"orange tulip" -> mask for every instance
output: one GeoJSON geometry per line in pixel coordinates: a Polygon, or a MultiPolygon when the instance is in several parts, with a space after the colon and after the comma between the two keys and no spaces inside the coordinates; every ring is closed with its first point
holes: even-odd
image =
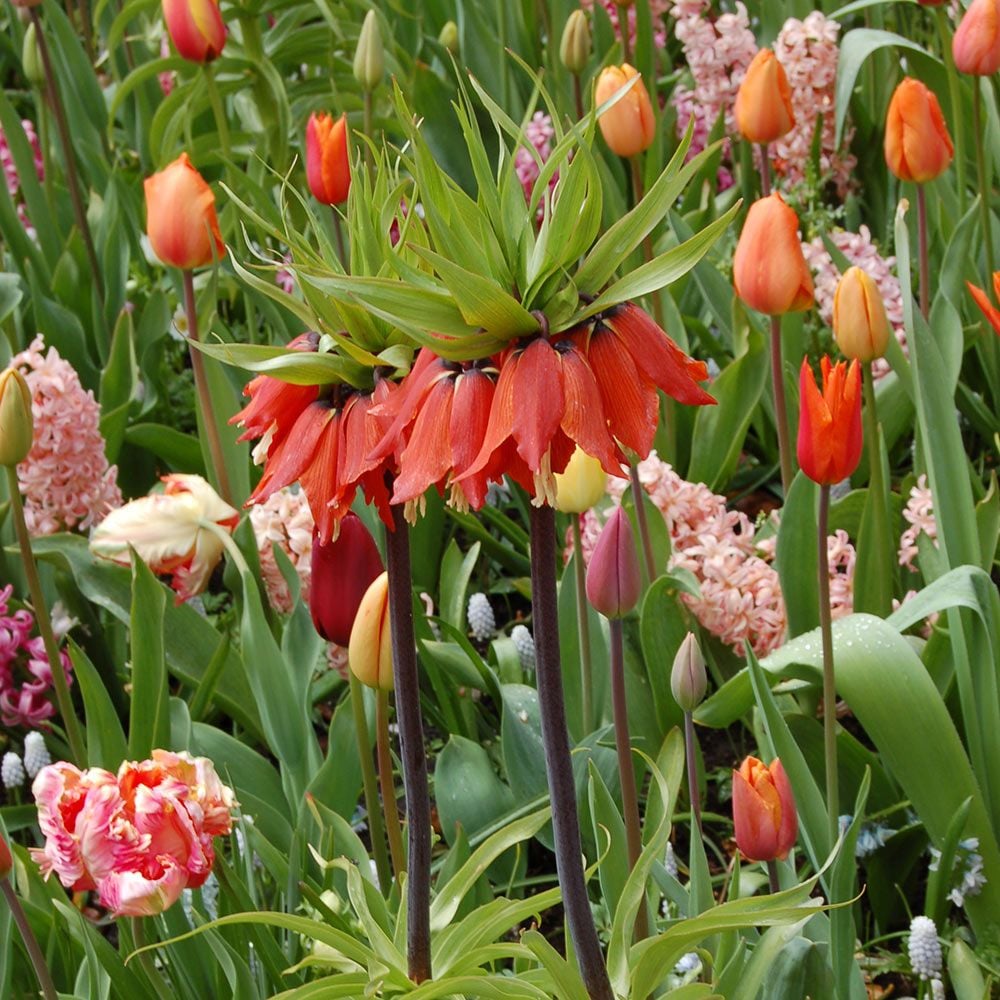
{"type": "Polygon", "coordinates": [[[808,309],[813,304],[813,281],[802,252],[796,213],[775,193],[754,203],[750,209],[734,255],[733,272],[737,295],[752,308],[767,314],[776,315],[808,309]]]}
{"type": "Polygon", "coordinates": [[[163,13],[169,35],[179,55],[188,60],[201,63],[212,61],[220,55],[226,41],[226,31],[217,0],[163,0],[163,13]]]}
{"type": "Polygon", "coordinates": [[[784,68],[770,49],[761,49],[753,59],[739,88],[734,108],[735,121],[741,134],[750,142],[767,144],[790,132],[795,123],[789,83],[784,68]]]}
{"type": "Polygon", "coordinates": [[[313,195],[319,202],[329,205],[339,204],[347,200],[351,181],[346,114],[335,122],[330,115],[313,113],[309,118],[306,131],[306,163],[307,179],[313,195]]]}
{"type": "Polygon", "coordinates": [[[620,68],[615,66],[607,67],[600,74],[596,87],[595,102],[599,106],[611,98],[633,78],[640,77],[625,96],[599,118],[599,124],[605,140],[610,149],[619,156],[630,157],[646,150],[653,142],[655,131],[655,119],[650,99],[639,73],[625,62],[620,68]]]}
{"type": "Polygon", "coordinates": [[[147,209],[147,233],[154,252],[164,264],[186,270],[206,265],[225,255],[225,246],[220,235],[213,192],[185,153],[182,154],[163,170],[146,179],[144,183],[147,209]]]}
{"type": "MultiPolygon", "coordinates": [[[[985,291],[970,282],[966,282],[968,288],[978,306],[997,334],[1000,334],[1000,311],[993,305],[985,291]]],[[[1000,271],[993,272],[993,280],[994,294],[1000,302],[1000,271]]]]}
{"type": "Polygon", "coordinates": [[[981,76],[989,76],[1000,70],[1000,0],[973,0],[964,14],[954,34],[952,47],[956,67],[960,72],[981,76]]]}
{"type": "Polygon", "coordinates": [[[841,481],[851,475],[859,463],[862,446],[861,402],[861,372],[858,360],[852,360],[849,365],[839,362],[831,368],[829,357],[824,356],[821,361],[822,377],[822,395],[817,387],[808,359],[804,359],[800,374],[800,419],[797,444],[797,455],[800,466],[807,476],[819,484],[830,485],[841,481]]]}
{"type": "Polygon", "coordinates": [[[891,99],[887,114],[884,143],[885,158],[890,171],[901,180],[923,183],[934,179],[946,170],[953,158],[953,145],[936,96],[920,81],[907,77],[900,82],[891,99]]]}
{"type": "Polygon", "coordinates": [[[832,324],[838,347],[846,357],[866,362],[884,355],[891,332],[883,301],[877,286],[871,276],[861,268],[854,266],[846,271],[838,283],[834,298],[832,324]]]}
{"type": "Polygon", "coordinates": [[[733,773],[732,798],[736,843],[745,857],[753,861],[771,861],[785,858],[796,840],[798,827],[795,802],[791,787],[780,760],[776,759],[769,767],[753,756],[748,756],[733,773]]]}

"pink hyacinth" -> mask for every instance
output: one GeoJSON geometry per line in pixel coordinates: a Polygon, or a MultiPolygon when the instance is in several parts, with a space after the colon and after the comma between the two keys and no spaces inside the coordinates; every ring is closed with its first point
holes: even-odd
{"type": "Polygon", "coordinates": [[[909,497],[903,511],[903,517],[910,525],[903,533],[900,540],[899,557],[899,564],[917,572],[916,560],[919,554],[917,538],[922,533],[937,547],[937,530],[933,507],[933,497],[925,474],[920,474],[916,484],[911,489],[909,497]]]}
{"type": "MultiPolygon", "coordinates": [[[[18,218],[30,238],[34,239],[36,234],[28,216],[24,200],[18,196],[21,189],[21,178],[2,127],[0,127],[0,162],[8,192],[15,203],[18,218]]],[[[44,162],[38,137],[33,124],[30,120],[22,120],[21,125],[32,152],[33,167],[38,181],[44,181],[44,162]]]]}
{"type": "MultiPolygon", "coordinates": [[[[13,588],[9,585],[0,590],[0,718],[5,726],[35,728],[56,714],[56,709],[49,697],[53,682],[52,670],[41,636],[30,636],[34,628],[34,617],[27,609],[9,613],[8,607],[13,588]]],[[[60,651],[61,664],[68,684],[72,684],[72,664],[67,652],[60,651]]]]}
{"type": "Polygon", "coordinates": [[[176,902],[184,888],[197,888],[205,882],[214,862],[213,837],[231,832],[231,812],[236,803],[231,789],[220,781],[209,759],[155,749],[150,760],[123,763],[116,776],[99,767],[81,771],[65,761],[43,767],[31,787],[38,807],[39,826],[46,839],[44,847],[32,849],[31,854],[46,879],[54,872],[65,887],[75,890],[97,889],[101,903],[116,916],[145,916],[158,914],[176,902]]]}
{"type": "MultiPolygon", "coordinates": [[[[537,160],[527,146],[519,145],[515,152],[514,163],[516,172],[525,194],[525,199],[529,202],[536,181],[540,173],[539,160],[544,164],[551,154],[551,142],[555,132],[550,116],[538,110],[524,128],[524,135],[537,155],[537,160]]],[[[550,191],[557,179],[558,171],[549,182],[550,191]]]]}
{"type": "Polygon", "coordinates": [[[290,560],[299,577],[302,600],[308,604],[314,522],[304,491],[285,488],[274,493],[266,502],[256,505],[251,509],[250,516],[260,555],[261,571],[271,606],[278,612],[287,613],[292,611],[291,594],[274,555],[274,545],[278,546],[290,560]]]}
{"type": "Polygon", "coordinates": [[[52,347],[44,354],[44,339],[39,335],[27,350],[14,357],[11,364],[21,369],[31,390],[34,425],[34,445],[26,460],[17,467],[19,486],[24,497],[25,515],[29,531],[34,535],[46,535],[73,528],[86,529],[97,523],[112,509],[121,505],[122,497],[116,482],[117,467],[108,465],[103,437],[100,431],[100,408],[91,391],[84,389],[74,368],[52,347]]]}
{"type": "MultiPolygon", "coordinates": [[[[653,39],[656,47],[660,49],[664,48],[667,42],[667,36],[664,24],[664,18],[671,5],[669,0],[649,0],[649,6],[653,29],[653,39]]],[[[607,15],[617,38],[621,40],[620,9],[615,0],[599,0],[607,15]]],[[[630,4],[627,10],[627,18],[630,47],[634,49],[636,42],[636,12],[634,4],[630,4]]],[[[592,11],[596,0],[581,0],[581,6],[588,11],[592,11]]]]}

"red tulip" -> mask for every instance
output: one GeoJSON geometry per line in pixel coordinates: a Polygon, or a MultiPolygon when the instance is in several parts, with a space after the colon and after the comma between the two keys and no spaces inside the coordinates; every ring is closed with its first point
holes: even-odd
{"type": "Polygon", "coordinates": [[[797,838],[797,815],[793,793],[781,762],[777,759],[768,767],[755,757],[749,755],[733,773],[733,814],[737,846],[746,858],[753,861],[771,861],[785,858],[797,838]]]}
{"type": "Polygon", "coordinates": [[[589,563],[586,579],[586,590],[588,599],[593,607],[607,618],[621,618],[635,607],[641,595],[641,578],[634,538],[629,520],[622,507],[618,506],[605,525],[598,539],[589,563]]]}
{"type": "Polygon", "coordinates": [[[334,205],[346,201],[351,183],[350,163],[346,114],[334,121],[330,115],[313,113],[309,118],[306,130],[306,167],[308,184],[315,198],[323,204],[334,205]]]}
{"type": "Polygon", "coordinates": [[[902,80],[894,92],[887,111],[884,142],[885,158],[890,171],[901,180],[923,183],[934,179],[946,170],[953,158],[953,145],[936,96],[920,81],[907,77],[902,80]]]}
{"type": "Polygon", "coordinates": [[[849,367],[842,361],[831,368],[829,357],[824,356],[821,362],[823,387],[821,394],[816,384],[808,359],[804,359],[800,374],[800,418],[797,447],[798,462],[806,475],[819,484],[830,485],[841,481],[852,474],[859,462],[862,446],[861,401],[861,373],[858,360],[852,360],[849,367]]]}
{"type": "Polygon", "coordinates": [[[991,76],[1000,69],[1000,0],[973,0],[962,17],[953,37],[953,54],[956,67],[960,72],[981,76],[991,76]]]}
{"type": "Polygon", "coordinates": [[[163,13],[169,35],[179,55],[189,61],[207,63],[220,55],[226,41],[226,31],[217,0],[163,0],[163,13]]]}
{"type": "Polygon", "coordinates": [[[6,878],[9,874],[13,865],[13,861],[10,849],[5,838],[0,834],[0,879],[6,878]]]}
{"type": "Polygon", "coordinates": [[[739,88],[734,107],[734,115],[737,127],[746,140],[756,143],[769,143],[788,133],[796,124],[791,101],[791,91],[784,68],[770,49],[761,49],[753,59],[739,88]]]}

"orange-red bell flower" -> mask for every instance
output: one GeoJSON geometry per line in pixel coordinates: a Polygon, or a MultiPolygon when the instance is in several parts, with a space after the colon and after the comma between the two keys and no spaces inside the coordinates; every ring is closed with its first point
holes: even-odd
{"type": "MultiPolygon", "coordinates": [[[[1000,334],[1000,311],[993,304],[984,290],[967,281],[966,284],[976,303],[997,334],[1000,334]]],[[[993,272],[993,280],[994,296],[1000,302],[1000,271],[993,272]]]]}
{"type": "MultiPolygon", "coordinates": [[[[647,89],[640,77],[623,98],[597,119],[608,147],[619,156],[630,157],[644,151],[652,144],[655,134],[655,117],[647,89]]],[[[620,67],[614,66],[606,67],[599,76],[595,93],[595,102],[599,106],[612,97],[631,80],[641,75],[630,65],[625,63],[620,67]]]]}
{"type": "Polygon", "coordinates": [[[146,179],[144,184],[147,212],[147,234],[155,254],[166,265],[188,270],[207,265],[225,256],[225,247],[219,231],[214,194],[199,172],[195,169],[186,153],[182,153],[178,158],[161,171],[146,179]]]}
{"type": "Polygon", "coordinates": [[[346,114],[335,121],[330,115],[313,113],[309,118],[306,130],[306,172],[310,189],[316,199],[323,204],[332,205],[343,203],[348,197],[351,180],[350,161],[346,114]]]}
{"type": "Polygon", "coordinates": [[[960,72],[981,76],[990,76],[1000,70],[1000,0],[973,0],[964,13],[953,37],[953,55],[956,67],[960,72]]]}
{"type": "Polygon", "coordinates": [[[797,445],[798,464],[810,479],[820,484],[831,485],[841,481],[853,473],[859,463],[862,447],[861,399],[861,374],[859,362],[853,359],[849,366],[841,361],[831,367],[829,358],[825,356],[821,359],[822,379],[822,393],[818,390],[808,359],[804,359],[800,373],[800,418],[797,445]]]}
{"type": "Polygon", "coordinates": [[[734,285],[738,296],[753,309],[773,316],[810,308],[814,299],[813,281],[804,257],[798,233],[799,225],[796,213],[785,203],[779,193],[757,200],[750,208],[733,260],[734,285]]]}
{"type": "Polygon", "coordinates": [[[733,773],[732,798],[736,843],[743,855],[751,861],[771,861],[785,858],[796,841],[798,828],[796,807],[791,787],[780,760],[776,759],[769,767],[753,756],[748,756],[733,773]]]}
{"type": "Polygon", "coordinates": [[[218,57],[222,51],[226,38],[226,31],[217,0],[163,0],[163,12],[168,32],[176,50],[182,58],[195,62],[206,63],[218,57]]]}
{"type": "Polygon", "coordinates": [[[885,158],[890,171],[901,180],[923,183],[933,180],[947,169],[952,160],[954,149],[939,103],[935,95],[920,81],[907,77],[900,82],[892,96],[887,113],[884,142],[885,158]]]}
{"type": "Polygon", "coordinates": [[[744,138],[750,142],[767,144],[776,140],[789,132],[796,125],[791,99],[791,89],[784,69],[771,49],[760,49],[753,59],[739,88],[734,107],[734,115],[737,127],[744,138]]]}

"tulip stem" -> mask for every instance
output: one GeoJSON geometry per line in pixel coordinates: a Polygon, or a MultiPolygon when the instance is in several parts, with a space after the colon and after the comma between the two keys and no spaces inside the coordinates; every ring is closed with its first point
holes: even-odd
{"type": "Polygon", "coordinates": [[[139,964],[153,988],[155,994],[162,1000],[170,1000],[173,995],[166,987],[162,977],[156,968],[151,952],[143,950],[147,943],[141,917],[133,917],[130,921],[134,945],[138,953],[136,957],[139,964]]]}
{"type": "Polygon", "coordinates": [[[780,891],[780,886],[779,873],[776,860],[772,859],[766,862],[769,882],[770,893],[775,894],[780,891]]]}
{"type": "Polygon", "coordinates": [[[69,193],[76,223],[81,233],[87,258],[92,274],[102,325],[104,321],[104,284],[81,193],[74,152],[53,66],[38,10],[32,6],[28,12],[35,27],[36,39],[46,81],[47,90],[64,156],[69,193]]]}
{"type": "Polygon", "coordinates": [[[350,695],[359,758],[362,770],[363,787],[369,831],[380,888],[384,896],[388,896],[393,876],[386,850],[385,833],[378,795],[376,773],[371,751],[371,745],[364,703],[364,690],[361,683],[351,671],[349,675],[350,695]]]}
{"type": "Polygon", "coordinates": [[[350,260],[347,252],[340,215],[336,207],[331,205],[331,211],[336,241],[337,241],[338,253],[341,265],[345,273],[349,273],[350,269],[350,260]]]}
{"type": "Polygon", "coordinates": [[[645,506],[644,491],[640,481],[637,463],[630,463],[629,469],[630,481],[636,514],[636,518],[643,557],[643,566],[644,584],[647,588],[657,576],[656,565],[645,506]]]}
{"type": "Polygon", "coordinates": [[[771,185],[769,159],[769,146],[766,142],[759,145],[760,151],[760,171],[762,194],[763,197],[768,197],[771,193],[771,185]]]}
{"type": "Polygon", "coordinates": [[[393,665],[401,759],[408,826],[407,949],[409,977],[417,984],[429,979],[431,975],[430,930],[430,889],[431,825],[426,756],[420,707],[420,697],[413,625],[409,536],[402,505],[392,504],[393,530],[386,533],[386,542],[393,665]]]}
{"type": "Polygon", "coordinates": [[[580,515],[574,513],[572,523],[576,602],[580,666],[582,713],[582,735],[588,734],[594,724],[592,701],[592,661],[587,600],[586,595],[586,569],[584,564],[580,520],[580,515]]]}
{"type": "Polygon", "coordinates": [[[626,4],[616,3],[618,18],[620,35],[622,44],[623,63],[631,63],[631,55],[628,8],[632,4],[626,4]]]}
{"type": "Polygon", "coordinates": [[[920,310],[925,320],[929,318],[930,298],[930,290],[927,213],[925,189],[923,184],[917,184],[918,226],[919,282],[920,286],[919,290],[920,310]]]}
{"type": "MultiPolygon", "coordinates": [[[[199,408],[202,415],[209,452],[220,494],[228,504],[234,505],[234,499],[226,466],[218,425],[216,421],[212,396],[207,383],[204,362],[200,350],[196,347],[189,351],[199,408]]],[[[197,307],[193,283],[193,273],[189,270],[182,270],[182,277],[188,328],[187,332],[188,340],[194,344],[199,344],[199,336],[197,307]]]]}
{"type": "Polygon", "coordinates": [[[582,85],[579,73],[573,73],[574,97],[578,120],[582,120],[585,114],[582,91],[582,85]]]}
{"type": "MultiPolygon", "coordinates": [[[[363,110],[364,134],[374,143],[373,106],[372,91],[365,89],[363,103],[363,110]]],[[[371,143],[365,142],[365,160],[370,179],[373,179],[375,166],[371,143]]]]}
{"type": "MultiPolygon", "coordinates": [[[[630,872],[635,867],[642,851],[642,837],[629,726],[624,671],[624,646],[622,622],[620,618],[609,619],[611,650],[611,671],[613,712],[616,748],[622,795],[623,814],[630,872]]],[[[643,897],[635,922],[635,935],[638,941],[648,937],[649,931],[646,901],[643,897]]]]}
{"type": "Polygon", "coordinates": [[[958,217],[963,217],[966,211],[967,193],[964,122],[961,110],[959,77],[955,65],[952,50],[952,41],[947,15],[942,7],[938,7],[935,11],[941,42],[941,50],[947,73],[951,110],[951,120],[954,137],[955,156],[954,160],[956,168],[959,206],[958,217]]]}
{"type": "Polygon", "coordinates": [[[984,144],[986,140],[986,127],[983,119],[981,90],[983,85],[989,85],[989,78],[974,77],[973,103],[974,121],[974,133],[976,137],[976,160],[983,229],[983,234],[987,271],[986,287],[989,288],[995,268],[992,235],[992,221],[989,201],[990,189],[990,179],[987,174],[985,162],[984,144]]]}
{"type": "MultiPolygon", "coordinates": [[[[881,458],[880,433],[871,361],[862,364],[864,404],[865,437],[867,441],[869,457],[869,479],[868,488],[872,496],[874,505],[874,534],[879,553],[876,565],[881,573],[889,574],[891,581],[892,566],[891,543],[886,488],[881,458]]],[[[876,591],[880,599],[878,606],[870,609],[882,617],[887,617],[891,612],[891,585],[887,589],[884,582],[876,591]]]]}
{"type": "Polygon", "coordinates": [[[828,813],[828,824],[831,845],[836,842],[838,833],[839,804],[836,729],[836,695],[833,648],[828,555],[828,528],[830,497],[830,485],[820,485],[819,507],[817,520],[819,605],[823,661],[823,705],[824,749],[826,776],[826,794],[828,813]]]}
{"type": "Polygon", "coordinates": [[[21,936],[45,1000],[58,1000],[58,994],[55,987],[43,953],[15,891],[8,878],[4,877],[0,882],[0,889],[11,911],[12,916],[21,936]]]}
{"type": "Polygon", "coordinates": [[[212,63],[204,63],[203,67],[205,83],[205,87],[212,110],[217,130],[222,153],[225,160],[231,161],[231,141],[225,111],[215,78],[212,63]]]}
{"type": "Polygon", "coordinates": [[[685,725],[685,748],[687,763],[687,772],[690,806],[698,837],[703,838],[700,792],[698,783],[696,754],[697,742],[693,722],[693,715],[691,711],[685,711],[684,715],[685,725]]]}
{"type": "Polygon", "coordinates": [[[390,750],[388,717],[389,713],[388,692],[380,688],[376,692],[376,734],[378,773],[393,868],[397,881],[406,870],[406,863],[401,834],[401,826],[393,777],[393,763],[390,750]]]}
{"type": "Polygon", "coordinates": [[[775,411],[775,419],[777,428],[783,495],[787,497],[793,476],[793,470],[783,370],[781,335],[781,318],[779,314],[770,317],[770,346],[772,377],[775,411]]]}
{"type": "Polygon", "coordinates": [[[31,546],[31,541],[24,515],[24,510],[15,466],[6,467],[11,512],[34,613],[50,667],[54,692],[65,729],[69,746],[75,760],[81,767],[88,763],[86,746],[82,731],[74,709],[61,657],[31,546]]]}
{"type": "Polygon", "coordinates": [[[548,506],[531,506],[531,559],[532,611],[535,633],[537,687],[547,776],[552,808],[553,836],[557,870],[566,918],[584,983],[591,1000],[613,1000],[613,995],[592,914],[584,874],[575,788],[567,729],[561,672],[556,589],[556,548],[554,511],[548,506]]]}

